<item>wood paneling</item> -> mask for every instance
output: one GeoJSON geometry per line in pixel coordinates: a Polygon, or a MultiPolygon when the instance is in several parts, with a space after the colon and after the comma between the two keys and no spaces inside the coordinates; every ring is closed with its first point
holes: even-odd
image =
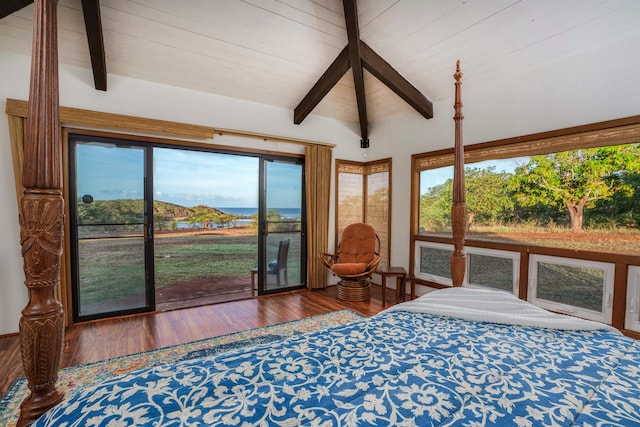
{"type": "MultiPolygon", "coordinates": [[[[293,109],[347,44],[347,34],[342,0],[313,1],[280,0],[214,1],[197,0],[185,2],[170,0],[138,1],[106,0],[100,3],[107,66],[110,74],[135,78],[293,109]]],[[[515,73],[527,72],[625,41],[631,46],[637,45],[640,2],[633,0],[595,3],[578,9],[572,2],[549,2],[498,0],[486,2],[440,1],[359,0],[357,4],[360,38],[421,92],[428,95],[433,102],[451,98],[450,76],[455,59],[463,59],[469,87],[480,88],[509,81],[515,73]]],[[[91,66],[80,0],[60,0],[59,13],[60,62],[90,70],[91,66]]],[[[0,50],[27,55],[31,50],[32,5],[0,19],[0,50]]],[[[352,76],[348,75],[314,108],[314,113],[356,123],[358,119],[352,76]]],[[[364,76],[369,122],[393,113],[412,111],[392,91],[365,71],[364,76]]],[[[9,12],[30,1],[2,0],[2,10],[9,12]]],[[[621,78],[614,72],[601,78],[608,80],[621,78]]],[[[619,67],[623,68],[625,56],[621,54],[619,67]]],[[[87,84],[93,84],[86,73],[87,84]]]]}

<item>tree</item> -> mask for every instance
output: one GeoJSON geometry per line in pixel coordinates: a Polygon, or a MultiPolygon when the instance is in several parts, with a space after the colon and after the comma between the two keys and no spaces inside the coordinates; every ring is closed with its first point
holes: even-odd
{"type": "Polygon", "coordinates": [[[469,214],[468,223],[468,228],[474,220],[487,224],[493,224],[509,220],[513,217],[514,201],[508,195],[509,174],[505,172],[496,172],[494,165],[483,169],[477,168],[465,168],[466,201],[469,214]]]}
{"type": "MultiPolygon", "coordinates": [[[[509,174],[504,172],[496,172],[494,166],[482,169],[470,167],[465,168],[466,201],[468,214],[467,228],[475,221],[487,224],[493,224],[511,219],[513,215],[514,203],[508,194],[509,174]]],[[[452,202],[453,180],[449,178],[445,183],[431,187],[427,193],[422,195],[420,201],[420,226],[425,229],[442,229],[450,225],[450,217],[452,202]]]]}
{"type": "Polygon", "coordinates": [[[615,227],[636,228],[640,229],[640,173],[626,173],[622,178],[629,188],[633,189],[633,191],[618,192],[610,199],[606,201],[600,200],[596,202],[594,207],[585,212],[585,223],[588,225],[592,224],[600,227],[615,227]]]}
{"type": "Polygon", "coordinates": [[[426,231],[443,231],[450,226],[450,217],[452,202],[452,193],[453,183],[452,179],[448,179],[444,183],[430,187],[427,193],[420,196],[420,203],[419,220],[420,228],[426,231]]]}
{"type": "Polygon", "coordinates": [[[640,143],[630,145],[614,146],[575,150],[531,157],[528,163],[517,168],[510,184],[515,199],[523,206],[532,206],[539,204],[552,208],[562,206],[566,207],[571,220],[572,232],[577,233],[582,231],[585,208],[593,207],[596,201],[611,199],[614,195],[632,192],[633,188],[625,178],[628,173],[638,173],[640,166],[640,143]]]}

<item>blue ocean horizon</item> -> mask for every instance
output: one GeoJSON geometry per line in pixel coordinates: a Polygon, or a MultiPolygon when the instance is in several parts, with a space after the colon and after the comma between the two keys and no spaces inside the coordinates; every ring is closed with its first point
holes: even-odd
{"type": "MultiPolygon", "coordinates": [[[[248,224],[253,220],[248,218],[258,212],[258,208],[234,207],[221,207],[216,209],[228,214],[232,214],[240,216],[244,218],[235,222],[239,225],[248,224]]],[[[273,210],[278,211],[283,219],[295,220],[301,218],[301,209],[297,208],[274,208],[273,210]]],[[[184,229],[192,228],[194,226],[200,227],[200,224],[190,224],[185,221],[179,221],[177,224],[177,228],[184,229]]]]}
{"type": "MultiPolygon", "coordinates": [[[[250,217],[258,212],[258,208],[244,207],[217,207],[217,209],[225,213],[232,214],[245,217],[250,217]]],[[[301,217],[301,208],[273,208],[268,210],[273,210],[278,211],[283,218],[297,218],[301,217]]]]}

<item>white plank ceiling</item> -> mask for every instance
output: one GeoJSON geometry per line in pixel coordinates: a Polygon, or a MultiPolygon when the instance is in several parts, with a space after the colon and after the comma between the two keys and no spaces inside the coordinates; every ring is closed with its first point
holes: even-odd
{"type": "MultiPolygon", "coordinates": [[[[108,73],[172,85],[282,107],[293,110],[347,43],[342,0],[100,0],[108,73]]],[[[360,0],[358,4],[360,38],[433,102],[452,96],[455,59],[462,60],[465,83],[477,85],[496,83],[515,71],[565,59],[627,38],[636,37],[640,32],[640,0],[360,0]]],[[[60,62],[91,69],[80,0],[59,0],[58,17],[60,62]]],[[[32,6],[28,6],[0,20],[0,50],[30,55],[32,31],[32,6]]],[[[352,75],[348,72],[311,113],[353,122],[359,121],[352,75]]],[[[365,70],[365,83],[369,121],[400,111],[412,111],[411,107],[365,70]]]]}

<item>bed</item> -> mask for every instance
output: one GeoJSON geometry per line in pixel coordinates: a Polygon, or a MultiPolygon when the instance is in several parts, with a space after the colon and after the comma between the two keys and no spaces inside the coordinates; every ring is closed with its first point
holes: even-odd
{"type": "Polygon", "coordinates": [[[34,220],[20,225],[29,302],[21,321],[20,331],[23,364],[31,393],[21,404],[21,421],[27,423],[36,418],[35,426],[249,426],[451,426],[540,426],[640,426],[640,348],[637,342],[608,326],[545,311],[502,291],[462,288],[465,264],[464,239],[466,212],[464,189],[464,157],[461,128],[460,69],[456,68],[454,176],[452,219],[452,289],[437,290],[410,302],[399,304],[371,318],[322,331],[294,337],[278,342],[129,373],[82,391],[64,401],[55,386],[63,336],[63,312],[54,295],[60,280],[60,255],[62,251],[63,200],[61,190],[61,154],[57,94],[57,74],[53,71],[57,55],[55,40],[55,2],[36,2],[35,12],[44,24],[34,28],[34,62],[25,145],[21,217],[34,220]],[[52,240],[39,241],[44,234],[52,240]]]}
{"type": "Polygon", "coordinates": [[[363,426],[463,426],[539,426],[619,426],[640,425],[640,344],[606,325],[548,312],[500,290],[452,288],[432,292],[413,301],[399,304],[365,320],[256,347],[134,372],[109,380],[70,398],[38,419],[36,426],[87,426],[194,425],[363,426]]]}

